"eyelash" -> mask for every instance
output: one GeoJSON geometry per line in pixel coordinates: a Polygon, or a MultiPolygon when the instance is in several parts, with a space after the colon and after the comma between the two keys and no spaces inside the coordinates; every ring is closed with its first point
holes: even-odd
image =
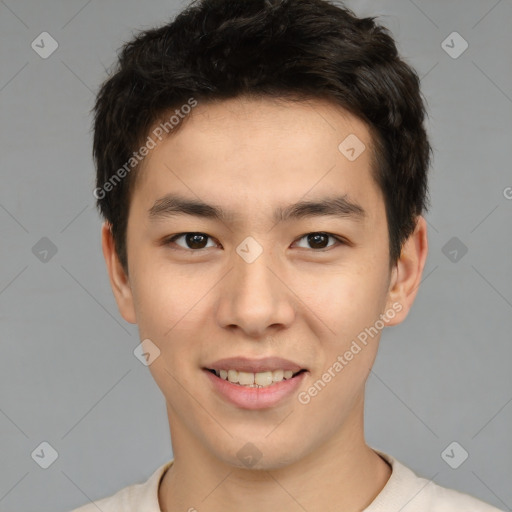
{"type": "MultiPolygon", "coordinates": [[[[318,234],[325,235],[329,237],[333,238],[339,243],[320,249],[311,249],[315,252],[324,252],[333,248],[340,245],[348,245],[348,242],[342,238],[336,235],[326,232],[309,232],[302,236],[296,240],[299,241],[311,234],[318,234]]],[[[199,232],[183,232],[166,239],[163,243],[168,246],[176,240],[188,234],[202,235],[207,237],[209,240],[214,238],[205,233],[199,232]]],[[[205,250],[208,248],[198,249],[191,249],[180,247],[178,248],[170,247],[171,250],[181,250],[189,252],[200,252],[205,250]]]]}

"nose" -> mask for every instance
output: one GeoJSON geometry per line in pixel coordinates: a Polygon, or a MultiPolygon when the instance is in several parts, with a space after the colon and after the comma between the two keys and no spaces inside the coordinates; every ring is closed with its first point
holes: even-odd
{"type": "Polygon", "coordinates": [[[276,262],[272,260],[270,249],[265,249],[254,261],[246,260],[234,252],[232,270],[228,273],[221,286],[217,311],[217,321],[221,327],[233,330],[239,329],[248,337],[261,338],[273,331],[283,329],[290,326],[295,317],[295,304],[293,292],[286,284],[286,279],[276,262]]]}

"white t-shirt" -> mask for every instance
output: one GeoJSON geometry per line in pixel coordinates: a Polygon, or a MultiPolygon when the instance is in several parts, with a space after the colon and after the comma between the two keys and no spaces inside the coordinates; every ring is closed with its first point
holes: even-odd
{"type": "MultiPolygon", "coordinates": [[[[470,495],[451,489],[440,486],[434,482],[418,476],[411,470],[393,457],[378,450],[373,449],[392,466],[392,474],[384,487],[374,500],[363,512],[504,512],[470,495]]],[[[173,462],[173,459],[158,468],[149,478],[146,482],[131,485],[120,490],[113,495],[75,509],[71,512],[134,512],[161,512],[158,500],[158,491],[160,480],[173,462]]]]}

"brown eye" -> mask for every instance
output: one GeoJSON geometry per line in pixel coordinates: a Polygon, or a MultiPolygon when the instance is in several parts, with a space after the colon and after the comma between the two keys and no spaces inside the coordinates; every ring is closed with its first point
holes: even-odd
{"type": "Polygon", "coordinates": [[[338,244],[344,244],[343,240],[336,236],[328,233],[322,232],[314,232],[305,235],[298,240],[306,239],[306,240],[310,247],[305,247],[307,248],[320,249],[318,250],[325,249],[337,244],[335,243],[330,245],[326,245],[328,242],[329,238],[335,239],[338,244]]]}
{"type": "Polygon", "coordinates": [[[175,244],[182,248],[188,250],[199,250],[207,248],[205,245],[210,237],[203,233],[190,232],[188,233],[182,233],[175,235],[167,240],[166,244],[170,244],[181,238],[185,239],[185,246],[179,244],[175,244]]]}

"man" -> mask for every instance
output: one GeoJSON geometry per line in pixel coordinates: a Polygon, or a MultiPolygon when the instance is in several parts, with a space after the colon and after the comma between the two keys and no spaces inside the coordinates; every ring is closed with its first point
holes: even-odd
{"type": "Polygon", "coordinates": [[[427,176],[431,150],[423,124],[425,112],[415,71],[399,58],[392,37],[371,18],[359,19],[348,10],[320,0],[203,0],[193,4],[169,24],[143,32],[124,46],[115,73],[102,85],[95,107],[94,155],[97,167],[96,199],[105,221],[102,230],[103,250],[115,299],[125,321],[138,324],[142,353],[166,400],[174,458],[156,470],[148,480],[76,510],[129,511],[333,511],[356,512],[497,511],[480,500],[420,478],[393,457],[365,444],[363,419],[365,383],[375,359],[382,328],[403,322],[415,299],[427,255],[427,176]]]}

